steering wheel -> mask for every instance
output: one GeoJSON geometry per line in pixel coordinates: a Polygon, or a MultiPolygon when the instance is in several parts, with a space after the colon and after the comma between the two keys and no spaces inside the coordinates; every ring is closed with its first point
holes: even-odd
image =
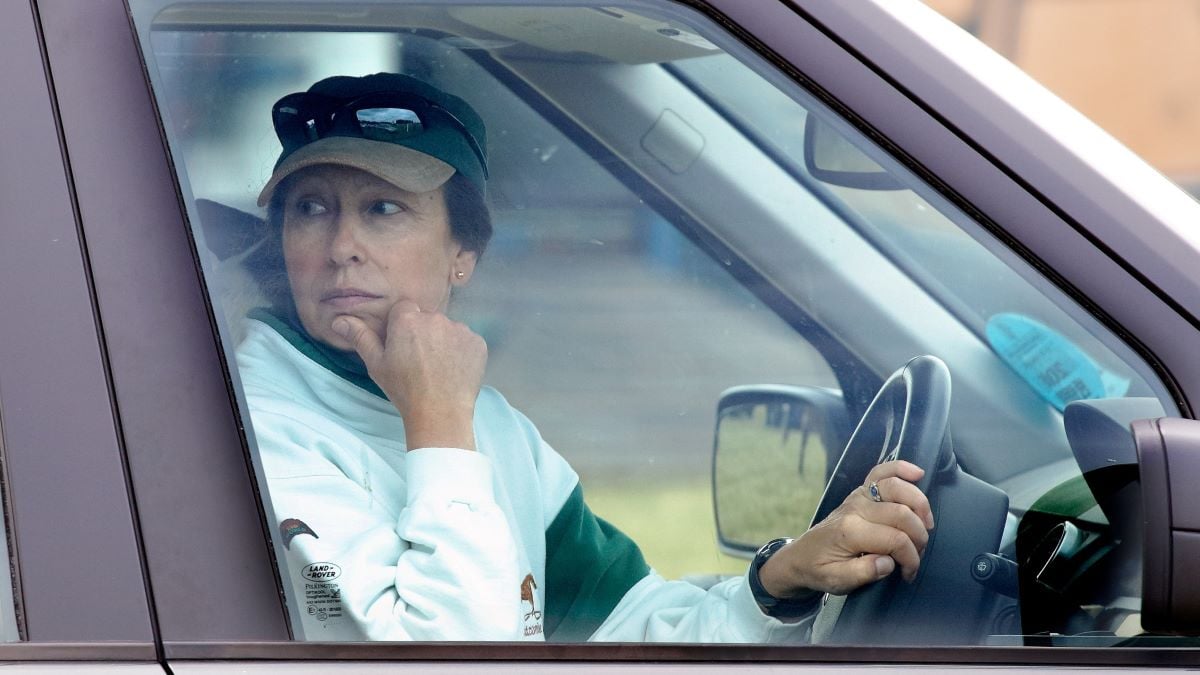
{"type": "MultiPolygon", "coordinates": [[[[865,481],[867,474],[876,464],[897,459],[908,461],[926,470],[917,486],[928,495],[935,475],[943,464],[953,462],[947,427],[951,398],[951,380],[948,368],[938,357],[926,355],[913,358],[888,378],[865,412],[845,448],[814,515],[813,524],[822,521],[865,481]]],[[[880,628],[889,624],[889,616],[907,609],[917,584],[905,584],[898,569],[889,577],[862,587],[847,596],[828,596],[814,623],[812,642],[873,642],[880,628]]],[[[932,533],[925,555],[929,557],[933,544],[932,533]]],[[[918,578],[927,568],[923,562],[918,578]]]]}

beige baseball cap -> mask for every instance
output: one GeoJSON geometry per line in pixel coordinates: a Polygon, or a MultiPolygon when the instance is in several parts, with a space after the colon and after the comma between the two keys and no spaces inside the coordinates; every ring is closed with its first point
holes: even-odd
{"type": "Polygon", "coordinates": [[[335,164],[360,169],[411,192],[427,192],[437,189],[458,172],[484,192],[487,176],[486,131],[481,118],[467,102],[415,78],[398,73],[380,73],[359,77],[337,76],[320,80],[306,91],[285,95],[272,107],[272,120],[283,149],[270,178],[258,196],[258,206],[266,206],[280,183],[295,172],[311,166],[335,164]]]}
{"type": "Polygon", "coordinates": [[[291,153],[276,167],[267,183],[259,194],[257,202],[260,207],[267,205],[279,184],[293,173],[312,166],[332,164],[346,166],[367,172],[403,189],[415,193],[429,192],[443,185],[455,172],[455,168],[446,162],[411,148],[386,142],[350,137],[327,137],[310,143],[291,153]]]}

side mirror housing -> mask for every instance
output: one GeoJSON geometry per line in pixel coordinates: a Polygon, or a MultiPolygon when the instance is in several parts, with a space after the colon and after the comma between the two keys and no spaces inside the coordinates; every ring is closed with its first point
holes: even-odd
{"type": "Polygon", "coordinates": [[[1175,418],[1135,420],[1130,426],[1138,453],[1144,524],[1142,609],[1141,624],[1147,631],[1200,636],[1200,577],[1195,573],[1200,560],[1200,421],[1175,418]]]}
{"type": "Polygon", "coordinates": [[[852,429],[841,393],[831,389],[777,385],[756,385],[732,388],[723,393],[718,405],[713,461],[713,496],[719,543],[723,553],[749,558],[768,539],[803,532],[808,526],[833,469],[852,429]]]}

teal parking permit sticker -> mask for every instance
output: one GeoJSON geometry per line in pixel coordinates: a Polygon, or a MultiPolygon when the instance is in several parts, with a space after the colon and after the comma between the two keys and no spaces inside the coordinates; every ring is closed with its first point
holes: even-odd
{"type": "Polygon", "coordinates": [[[986,338],[992,349],[1027,383],[1042,397],[1061,411],[1070,402],[1076,400],[1123,396],[1129,388],[1130,381],[1102,368],[1076,345],[1054,330],[1028,317],[1013,313],[1001,313],[990,318],[986,327],[986,338]]]}

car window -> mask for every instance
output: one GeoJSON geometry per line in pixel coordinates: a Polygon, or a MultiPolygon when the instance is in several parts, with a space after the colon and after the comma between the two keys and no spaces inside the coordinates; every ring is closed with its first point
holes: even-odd
{"type": "Polygon", "coordinates": [[[1050,634],[1118,642],[1138,634],[1136,517],[1124,493],[1136,472],[1128,421],[1177,412],[1166,389],[1141,355],[1006,244],[982,214],[970,213],[835,112],[700,15],[666,2],[592,6],[185,4],[164,7],[132,2],[240,409],[294,636],[306,640],[576,640],[910,644],[1028,644],[1050,634]],[[900,456],[923,461],[937,527],[914,583],[886,579],[851,595],[821,595],[784,623],[752,588],[747,561],[769,539],[801,536],[853,492],[883,502],[892,483],[868,480],[867,471],[898,446],[900,456]],[[468,164],[487,156],[486,196],[495,233],[481,255],[456,234],[416,255],[382,224],[386,215],[412,212],[413,232],[456,202],[445,182],[443,203],[388,196],[401,179],[380,165],[322,155],[262,199],[281,154],[335,137],[369,141],[379,111],[406,110],[385,133],[431,138],[437,123],[451,129],[468,164]],[[483,355],[463,331],[435,317],[443,309],[486,343],[486,369],[469,436],[407,453],[423,422],[421,404],[483,355]],[[435,352],[396,352],[389,335],[435,335],[456,366],[431,379],[403,379],[435,352]],[[357,84],[324,79],[382,72],[411,76],[424,98],[368,98],[357,84]],[[352,343],[313,318],[333,305],[376,321],[352,343]],[[279,119],[331,98],[327,111],[277,138],[279,119]],[[323,94],[277,102],[320,81],[323,94]],[[421,307],[428,280],[437,278],[435,302],[421,307]],[[354,278],[355,264],[379,274],[354,278]]]}
{"type": "MultiPolygon", "coordinates": [[[[14,592],[17,585],[15,575],[17,567],[9,531],[10,514],[7,473],[0,463],[0,508],[3,508],[5,516],[0,525],[0,559],[9,561],[7,575],[0,575],[0,642],[21,642],[21,627],[18,622],[17,607],[18,595],[14,592]]],[[[3,443],[4,433],[2,416],[0,416],[0,457],[2,457],[4,448],[3,443]]]]}

